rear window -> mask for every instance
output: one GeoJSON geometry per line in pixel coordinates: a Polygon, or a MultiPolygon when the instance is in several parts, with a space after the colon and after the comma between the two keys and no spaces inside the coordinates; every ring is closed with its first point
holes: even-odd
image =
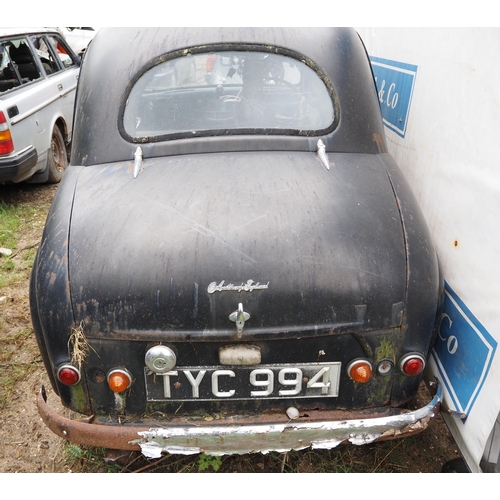
{"type": "Polygon", "coordinates": [[[127,100],[123,117],[123,124],[126,134],[135,139],[152,140],[171,135],[195,135],[242,133],[254,130],[264,130],[268,133],[307,135],[328,129],[334,122],[334,109],[331,96],[324,82],[316,71],[299,60],[279,54],[250,51],[222,51],[217,52],[187,55],[158,64],[144,73],[133,86],[127,100]]]}

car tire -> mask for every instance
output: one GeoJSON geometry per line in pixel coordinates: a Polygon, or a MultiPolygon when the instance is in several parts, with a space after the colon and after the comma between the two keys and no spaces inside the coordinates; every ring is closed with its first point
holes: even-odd
{"type": "Polygon", "coordinates": [[[51,146],[49,151],[48,164],[48,168],[49,174],[47,183],[59,183],[68,165],[68,157],[64,138],[58,126],[55,126],[52,132],[51,141],[51,146]]]}
{"type": "Polygon", "coordinates": [[[461,457],[454,459],[449,461],[444,464],[441,470],[441,473],[470,473],[470,470],[465,460],[461,457]]]}

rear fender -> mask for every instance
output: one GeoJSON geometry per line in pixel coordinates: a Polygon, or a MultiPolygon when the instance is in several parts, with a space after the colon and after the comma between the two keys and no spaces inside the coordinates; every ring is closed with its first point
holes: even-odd
{"type": "Polygon", "coordinates": [[[49,212],[41,242],[33,268],[31,282],[31,310],[34,329],[46,368],[55,391],[59,394],[64,405],[82,413],[90,413],[90,407],[85,380],[70,388],[59,383],[56,378],[57,369],[61,364],[71,362],[72,355],[70,351],[69,342],[70,335],[76,326],[73,311],[69,283],[68,249],[69,232],[74,194],[79,174],[83,167],[74,166],[68,169],[62,181],[49,212]]]}

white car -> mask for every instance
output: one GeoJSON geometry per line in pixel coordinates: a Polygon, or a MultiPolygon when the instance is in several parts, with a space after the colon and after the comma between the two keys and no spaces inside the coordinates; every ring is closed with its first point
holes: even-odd
{"type": "Polygon", "coordinates": [[[68,43],[75,53],[80,55],[84,52],[95,35],[100,28],[84,27],[58,27],[59,30],[63,35],[68,43]]]}
{"type": "Polygon", "coordinates": [[[74,102],[80,65],[80,59],[71,49],[61,34],[56,29],[17,29],[1,28],[0,33],[0,183],[26,181],[59,183],[68,164],[67,148],[71,140],[74,102]]]}

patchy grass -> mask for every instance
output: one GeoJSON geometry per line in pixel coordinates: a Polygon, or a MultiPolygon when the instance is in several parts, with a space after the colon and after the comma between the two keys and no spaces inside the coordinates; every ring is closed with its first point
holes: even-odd
{"type": "Polygon", "coordinates": [[[0,201],[0,247],[12,251],[11,255],[0,254],[0,410],[5,408],[16,384],[27,377],[37,368],[41,360],[33,335],[29,313],[24,298],[27,294],[27,285],[41,234],[42,223],[49,205],[45,204],[40,207],[36,204],[20,203],[16,200],[10,200],[8,195],[7,200],[0,201]],[[40,213],[43,218],[40,222],[40,213]]]}
{"type": "MultiPolygon", "coordinates": [[[[0,247],[5,248],[13,252],[16,248],[20,221],[15,208],[7,205],[2,201],[0,204],[0,247]]],[[[15,267],[11,257],[0,253],[0,289],[7,285],[9,280],[9,276],[15,267]]]]}
{"type": "Polygon", "coordinates": [[[38,369],[41,362],[41,357],[33,340],[33,331],[29,329],[25,329],[18,332],[14,332],[9,335],[3,335],[0,344],[0,410],[3,410],[7,404],[14,388],[19,381],[23,380],[33,372],[38,369]]]}
{"type": "Polygon", "coordinates": [[[20,245],[23,226],[30,226],[37,217],[37,211],[36,207],[25,205],[10,205],[0,200],[0,247],[5,248],[12,251],[12,255],[8,256],[4,255],[0,255],[0,288],[14,284],[26,278],[30,271],[35,257],[37,242],[27,245],[20,245]]]}
{"type": "Polygon", "coordinates": [[[20,221],[15,207],[7,205],[4,201],[0,201],[0,246],[9,248],[16,244],[20,221]]]}
{"type": "Polygon", "coordinates": [[[70,466],[72,473],[76,468],[75,472],[79,471],[92,472],[117,472],[121,471],[120,465],[107,463],[105,459],[106,451],[104,448],[83,447],[73,444],[67,444],[64,450],[65,463],[70,466]]]}

